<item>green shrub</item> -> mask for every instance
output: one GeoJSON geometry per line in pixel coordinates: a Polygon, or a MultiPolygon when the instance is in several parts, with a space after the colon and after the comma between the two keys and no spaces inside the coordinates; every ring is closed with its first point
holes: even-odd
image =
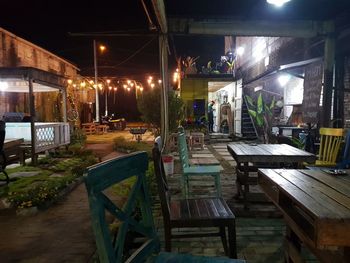
{"type": "Polygon", "coordinates": [[[71,144],[75,144],[77,143],[81,145],[84,145],[86,141],[87,137],[85,133],[82,129],[75,127],[74,128],[71,134],[71,144]]]}
{"type": "Polygon", "coordinates": [[[41,207],[45,206],[46,202],[54,200],[58,196],[59,192],[73,181],[75,177],[69,176],[65,177],[61,177],[51,178],[45,181],[37,181],[28,186],[23,189],[18,188],[18,191],[10,191],[8,194],[8,200],[14,207],[19,208],[25,208],[34,206],[41,207]]]}
{"type": "Polygon", "coordinates": [[[152,155],[152,145],[148,143],[144,142],[128,141],[123,137],[118,137],[114,139],[114,150],[119,151],[117,152],[129,153],[139,151],[146,151],[150,159],[152,155]]]}

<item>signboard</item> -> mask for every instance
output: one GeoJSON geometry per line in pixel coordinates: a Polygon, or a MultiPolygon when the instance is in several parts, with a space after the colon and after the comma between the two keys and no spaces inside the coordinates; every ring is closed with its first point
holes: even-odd
{"type": "Polygon", "coordinates": [[[304,89],[303,98],[303,122],[308,123],[317,123],[318,121],[319,115],[320,99],[322,87],[323,65],[322,61],[316,62],[305,67],[304,89]]]}

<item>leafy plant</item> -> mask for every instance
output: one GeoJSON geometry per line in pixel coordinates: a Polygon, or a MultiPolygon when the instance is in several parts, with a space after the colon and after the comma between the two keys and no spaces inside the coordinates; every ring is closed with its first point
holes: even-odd
{"type": "MultiPolygon", "coordinates": [[[[139,97],[137,102],[139,111],[141,112],[143,121],[157,129],[157,133],[159,134],[160,128],[161,111],[160,110],[161,107],[160,102],[161,91],[160,87],[154,87],[154,89],[142,94],[143,95],[139,97]]],[[[169,117],[169,131],[176,131],[179,124],[180,120],[182,120],[184,115],[184,104],[181,98],[179,98],[172,90],[168,94],[168,101],[169,111],[168,109],[169,117]]]]}
{"type": "Polygon", "coordinates": [[[264,142],[268,144],[269,138],[270,133],[271,135],[271,126],[272,110],[274,109],[275,105],[275,98],[274,96],[270,104],[271,105],[266,104],[261,93],[260,93],[258,97],[256,102],[254,102],[252,98],[250,96],[246,95],[245,96],[248,106],[248,112],[249,114],[253,119],[257,126],[263,129],[264,135],[264,142]]]}

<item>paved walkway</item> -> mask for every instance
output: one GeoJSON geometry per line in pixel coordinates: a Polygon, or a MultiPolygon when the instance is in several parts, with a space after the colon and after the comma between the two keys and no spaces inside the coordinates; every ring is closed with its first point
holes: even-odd
{"type": "MultiPolygon", "coordinates": [[[[50,208],[35,215],[23,217],[5,213],[0,211],[0,262],[90,262],[95,251],[94,237],[92,233],[87,201],[87,196],[84,185],[82,183],[63,200],[50,208]]],[[[253,263],[260,262],[283,262],[282,240],[285,227],[282,218],[246,217],[237,216],[237,237],[238,257],[253,263]]],[[[235,176],[233,168],[235,164],[233,160],[226,151],[226,146],[222,144],[208,147],[201,151],[193,152],[193,160],[200,163],[204,163],[208,160],[220,162],[224,169],[221,178],[224,198],[228,200],[234,212],[239,211],[239,204],[231,201],[235,191],[235,176]]],[[[223,250],[220,239],[212,238],[179,239],[173,242],[173,252],[179,252],[213,256],[217,255],[223,256],[223,250]]],[[[212,178],[201,180],[192,190],[199,194],[208,193],[208,189],[214,191],[212,178]]],[[[169,184],[175,197],[180,195],[179,183],[181,175],[175,174],[169,178],[169,184]]],[[[163,237],[162,219],[158,203],[155,211],[157,224],[160,236],[163,237]]],[[[108,153],[96,145],[91,147],[101,153],[108,153]]]]}

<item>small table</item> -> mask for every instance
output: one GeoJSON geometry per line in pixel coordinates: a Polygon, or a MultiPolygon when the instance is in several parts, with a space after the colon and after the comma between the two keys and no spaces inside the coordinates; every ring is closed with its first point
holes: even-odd
{"type": "Polygon", "coordinates": [[[138,128],[130,128],[130,132],[133,136],[133,138],[135,138],[139,143],[142,139],[142,135],[147,131],[147,128],[143,128],[142,127],[138,128]]]}
{"type": "Polygon", "coordinates": [[[350,175],[340,176],[331,175],[321,170],[269,169],[258,169],[258,180],[259,184],[265,193],[282,212],[287,225],[287,234],[285,242],[286,257],[286,262],[303,262],[299,253],[301,248],[300,241],[308,247],[321,262],[349,262],[350,256],[350,175]]]}
{"type": "Polygon", "coordinates": [[[237,163],[236,171],[237,175],[236,183],[237,187],[237,193],[236,197],[242,195],[245,203],[245,208],[248,208],[249,190],[249,184],[257,184],[256,178],[249,178],[249,172],[256,172],[258,167],[283,167],[287,164],[292,165],[295,169],[299,163],[306,162],[311,163],[315,162],[316,158],[314,154],[309,153],[286,144],[238,144],[231,143],[226,146],[228,150],[237,163]],[[254,164],[249,167],[249,163],[254,164]],[[244,190],[242,190],[242,186],[244,186],[244,190]]]}

